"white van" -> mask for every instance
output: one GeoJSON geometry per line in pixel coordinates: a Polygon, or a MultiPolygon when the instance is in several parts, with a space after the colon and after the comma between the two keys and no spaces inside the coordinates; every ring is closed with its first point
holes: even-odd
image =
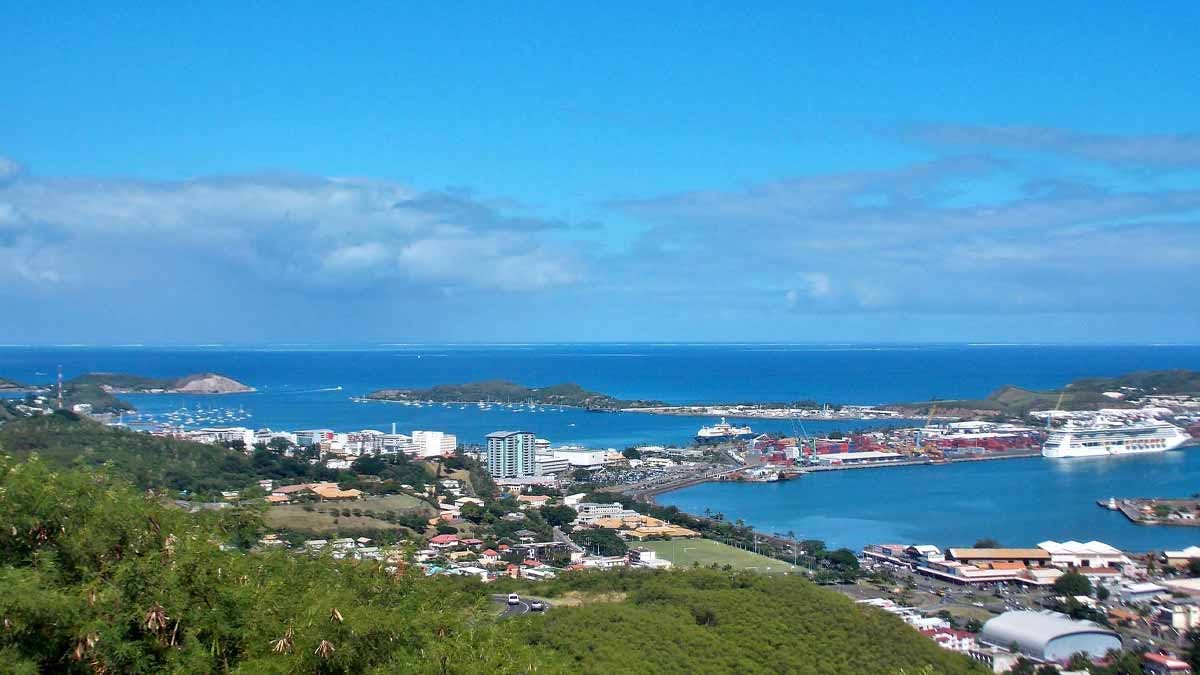
{"type": "Polygon", "coordinates": [[[517,593],[509,593],[507,600],[507,604],[511,606],[520,604],[520,599],[517,593]]]}

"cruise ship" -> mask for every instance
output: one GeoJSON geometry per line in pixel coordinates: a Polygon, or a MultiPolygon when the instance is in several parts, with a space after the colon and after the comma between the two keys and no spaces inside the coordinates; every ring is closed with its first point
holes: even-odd
{"type": "Polygon", "coordinates": [[[701,427],[696,437],[697,443],[715,443],[750,438],[754,435],[750,427],[736,427],[728,423],[725,418],[721,418],[720,423],[712,426],[701,427]]]}
{"type": "Polygon", "coordinates": [[[1042,456],[1051,458],[1088,457],[1164,452],[1179,447],[1191,438],[1185,431],[1167,422],[1158,420],[1139,420],[1125,423],[1108,423],[1098,422],[1087,425],[1077,425],[1070,422],[1064,427],[1050,431],[1042,449],[1042,456]]]}

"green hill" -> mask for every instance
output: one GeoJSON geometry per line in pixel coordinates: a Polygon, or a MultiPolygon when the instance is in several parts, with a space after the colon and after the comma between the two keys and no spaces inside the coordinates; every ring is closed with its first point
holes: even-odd
{"type": "Polygon", "coordinates": [[[497,588],[469,578],[425,577],[418,571],[390,570],[382,563],[297,555],[284,551],[247,552],[262,531],[257,512],[244,508],[195,515],[168,508],[100,472],[55,470],[42,461],[0,460],[0,574],[1,651],[7,672],[204,673],[229,672],[262,673],[753,673],[808,672],[816,673],[981,672],[966,658],[940,649],[898,619],[796,578],[780,579],[713,570],[570,573],[558,581],[531,587],[553,593],[566,588],[613,589],[615,601],[576,608],[558,606],[545,615],[498,620],[488,597],[497,588]]]}
{"type": "Polygon", "coordinates": [[[336,473],[269,452],[246,453],[214,445],[197,443],[108,427],[65,411],[50,415],[12,420],[0,427],[0,451],[21,459],[36,454],[47,463],[60,467],[96,468],[108,465],[116,475],[127,479],[140,488],[163,488],[175,491],[184,490],[200,494],[244,488],[263,478],[280,479],[306,477],[317,479],[336,477],[336,473]]]}
{"type": "Polygon", "coordinates": [[[927,415],[932,409],[939,415],[977,416],[1000,415],[1011,417],[1020,417],[1033,410],[1059,409],[1073,411],[1129,407],[1145,395],[1200,394],[1200,372],[1187,370],[1167,370],[1163,371],[1140,371],[1116,377],[1093,377],[1077,379],[1058,390],[1036,391],[1010,385],[1002,386],[985,399],[961,400],[941,400],[883,406],[910,415],[927,415]],[[1106,396],[1102,392],[1121,392],[1125,399],[1116,399],[1106,396]]]}
{"type": "Polygon", "coordinates": [[[22,389],[26,386],[16,381],[1,377],[0,376],[0,391],[15,389],[22,389]]]}
{"type": "Polygon", "coordinates": [[[532,388],[508,381],[495,380],[471,383],[439,385],[425,389],[386,389],[373,392],[367,396],[375,400],[454,402],[469,402],[488,401],[506,403],[532,402],[541,405],[561,405],[606,410],[614,410],[623,408],[660,406],[665,404],[659,401],[625,400],[587,390],[575,383],[568,383],[532,388]]]}

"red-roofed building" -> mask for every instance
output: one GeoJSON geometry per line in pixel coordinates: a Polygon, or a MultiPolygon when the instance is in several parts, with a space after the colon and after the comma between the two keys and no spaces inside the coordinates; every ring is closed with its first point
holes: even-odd
{"type": "Polygon", "coordinates": [[[515,578],[520,578],[520,569],[517,565],[513,564],[509,564],[506,568],[506,572],[510,577],[515,578]]]}
{"type": "Polygon", "coordinates": [[[494,549],[488,549],[483,551],[481,555],[481,560],[485,563],[493,564],[499,562],[499,555],[494,549]]]}
{"type": "Polygon", "coordinates": [[[522,561],[522,565],[529,567],[539,567],[541,564],[538,560],[526,559],[522,561]]]}
{"type": "Polygon", "coordinates": [[[970,632],[948,628],[923,629],[919,632],[933,640],[944,649],[961,653],[967,653],[977,647],[975,635],[970,632]]]}
{"type": "Polygon", "coordinates": [[[1172,656],[1148,652],[1143,655],[1143,672],[1149,675],[1190,675],[1193,671],[1188,663],[1172,656]]]}
{"type": "Polygon", "coordinates": [[[455,535],[451,534],[440,534],[430,539],[429,544],[431,548],[438,549],[443,549],[452,548],[458,546],[460,542],[459,538],[455,535]]]}

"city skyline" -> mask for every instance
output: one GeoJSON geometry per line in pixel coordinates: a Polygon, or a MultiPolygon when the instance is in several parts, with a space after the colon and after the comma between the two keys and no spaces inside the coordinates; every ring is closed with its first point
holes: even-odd
{"type": "Polygon", "coordinates": [[[530,6],[518,15],[496,8],[294,9],[288,14],[233,5],[186,9],[19,8],[0,30],[10,54],[0,119],[0,300],[7,308],[0,344],[373,344],[395,342],[989,342],[1188,343],[1199,329],[1200,135],[1191,70],[1200,48],[1188,35],[1200,12],[1193,4],[1168,3],[1152,7],[1015,5],[942,12],[935,6],[764,7],[752,14],[716,4],[643,8],[627,5],[530,6]]]}

